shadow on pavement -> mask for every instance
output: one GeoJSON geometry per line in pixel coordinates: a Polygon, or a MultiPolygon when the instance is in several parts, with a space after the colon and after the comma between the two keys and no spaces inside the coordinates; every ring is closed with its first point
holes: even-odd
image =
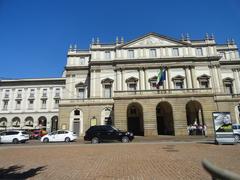
{"type": "Polygon", "coordinates": [[[26,171],[21,172],[20,170],[23,169],[24,166],[20,166],[14,165],[15,166],[10,166],[7,168],[0,168],[0,179],[26,179],[32,177],[33,177],[46,169],[46,166],[42,166],[34,168],[32,168],[26,171]]]}

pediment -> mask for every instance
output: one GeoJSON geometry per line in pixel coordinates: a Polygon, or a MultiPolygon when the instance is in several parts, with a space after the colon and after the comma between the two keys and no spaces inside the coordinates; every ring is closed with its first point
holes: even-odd
{"type": "Polygon", "coordinates": [[[143,47],[166,46],[177,46],[186,44],[186,43],[176,40],[172,38],[170,38],[166,36],[159,35],[154,33],[149,33],[151,34],[148,34],[139,38],[129,42],[123,45],[122,48],[136,48],[143,47]]]}

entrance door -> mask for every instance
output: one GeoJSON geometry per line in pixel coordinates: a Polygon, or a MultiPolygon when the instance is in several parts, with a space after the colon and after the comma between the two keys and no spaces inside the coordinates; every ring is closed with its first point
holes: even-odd
{"type": "Polygon", "coordinates": [[[80,134],[80,119],[74,119],[73,126],[73,132],[75,132],[78,137],[80,134]]]}

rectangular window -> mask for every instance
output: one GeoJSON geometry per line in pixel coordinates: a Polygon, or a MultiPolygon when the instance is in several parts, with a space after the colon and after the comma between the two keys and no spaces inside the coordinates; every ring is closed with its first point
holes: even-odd
{"type": "Polygon", "coordinates": [[[104,85],[104,98],[111,98],[112,97],[111,92],[111,88],[112,88],[111,84],[106,84],[108,85],[104,85]]]}
{"type": "Polygon", "coordinates": [[[196,56],[203,56],[203,52],[202,48],[196,48],[196,56]]]}
{"type": "Polygon", "coordinates": [[[36,90],[32,89],[30,91],[30,98],[34,98],[35,91],[36,90]]]}
{"type": "Polygon", "coordinates": [[[84,93],[85,95],[85,89],[81,88],[79,89],[78,90],[78,95],[80,99],[84,99],[85,97],[84,93]]]}
{"type": "Polygon", "coordinates": [[[60,89],[58,87],[55,91],[55,97],[60,97],[60,89]]]}
{"type": "Polygon", "coordinates": [[[156,57],[157,56],[156,51],[156,49],[150,49],[150,57],[156,57]]]}
{"type": "Polygon", "coordinates": [[[209,85],[208,81],[200,81],[200,88],[208,88],[209,86],[209,85]]]}
{"type": "Polygon", "coordinates": [[[131,91],[136,91],[136,85],[137,87],[136,83],[129,83],[128,86],[128,90],[131,91]]]}
{"type": "Polygon", "coordinates": [[[3,103],[3,110],[7,110],[8,108],[8,100],[4,100],[3,103]]]}
{"type": "Polygon", "coordinates": [[[34,100],[29,100],[28,109],[31,109],[29,110],[33,109],[34,104],[34,100]]]}
{"type": "Polygon", "coordinates": [[[54,107],[55,109],[59,107],[59,99],[55,99],[54,107]]]}
{"type": "Polygon", "coordinates": [[[110,51],[105,51],[105,59],[110,59],[111,58],[110,51]]]}
{"type": "Polygon", "coordinates": [[[151,90],[157,89],[156,88],[156,81],[150,81],[150,86],[151,90]]]}
{"type": "Polygon", "coordinates": [[[83,65],[85,64],[85,58],[84,57],[80,57],[80,64],[83,65]]]}
{"type": "Polygon", "coordinates": [[[18,90],[17,93],[17,98],[22,98],[22,90],[18,90]]]}
{"type": "Polygon", "coordinates": [[[16,103],[16,110],[20,110],[21,106],[21,100],[17,100],[16,103]]]}
{"type": "Polygon", "coordinates": [[[232,84],[228,83],[226,84],[225,85],[225,89],[227,94],[233,94],[233,91],[232,84]]]}
{"type": "Polygon", "coordinates": [[[4,98],[9,98],[10,90],[5,90],[5,94],[4,98]]]}
{"type": "Polygon", "coordinates": [[[172,51],[173,56],[179,56],[179,49],[177,48],[173,48],[172,51]]]}
{"type": "Polygon", "coordinates": [[[46,109],[47,105],[46,107],[47,103],[47,101],[48,100],[44,99],[42,101],[42,109],[46,109]]]}
{"type": "Polygon", "coordinates": [[[134,57],[134,50],[128,50],[128,58],[133,59],[134,57]]]}
{"type": "Polygon", "coordinates": [[[183,82],[175,82],[175,89],[183,89],[183,82]]]}
{"type": "Polygon", "coordinates": [[[43,95],[41,96],[46,97],[47,97],[47,89],[43,89],[43,95]]]}

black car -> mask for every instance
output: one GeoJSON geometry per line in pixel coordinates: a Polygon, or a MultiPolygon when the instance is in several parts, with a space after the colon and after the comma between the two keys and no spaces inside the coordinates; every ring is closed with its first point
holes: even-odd
{"type": "Polygon", "coordinates": [[[97,125],[89,128],[86,132],[84,138],[85,141],[90,141],[94,144],[99,143],[103,141],[111,141],[116,140],[120,141],[124,143],[127,143],[133,140],[134,139],[134,135],[132,133],[128,132],[121,131],[113,126],[109,125],[97,125]]]}

